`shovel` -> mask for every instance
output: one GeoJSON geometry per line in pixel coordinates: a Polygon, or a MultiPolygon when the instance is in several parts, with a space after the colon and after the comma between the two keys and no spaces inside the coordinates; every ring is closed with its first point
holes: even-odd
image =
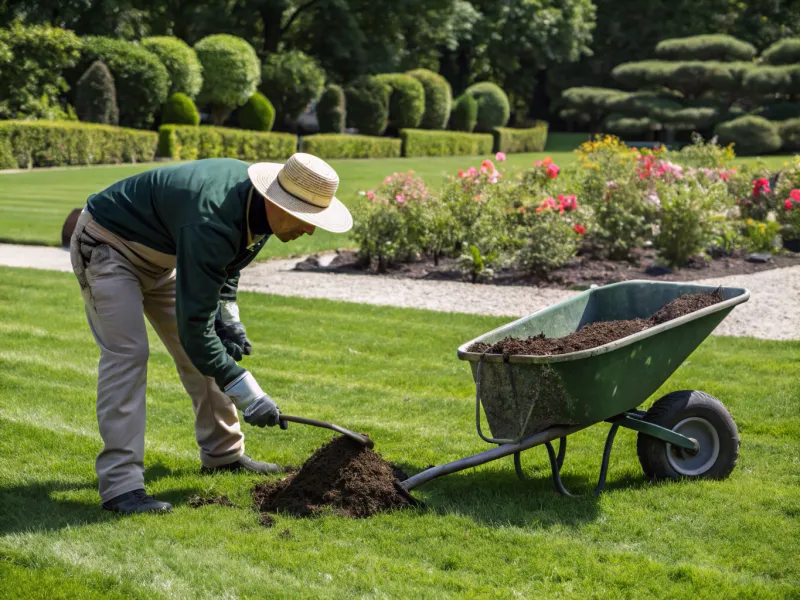
{"type": "Polygon", "coordinates": [[[314,419],[283,414],[279,414],[279,425],[281,429],[288,429],[288,423],[291,422],[329,429],[341,434],[358,443],[365,446],[371,450],[374,446],[374,441],[367,436],[357,433],[334,424],[314,419]]]}

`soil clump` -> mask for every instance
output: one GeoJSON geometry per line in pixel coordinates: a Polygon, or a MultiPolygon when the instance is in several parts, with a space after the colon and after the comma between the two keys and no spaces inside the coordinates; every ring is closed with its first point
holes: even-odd
{"type": "Polygon", "coordinates": [[[207,496],[193,495],[187,501],[188,505],[193,508],[209,505],[232,506],[232,504],[226,495],[217,496],[207,496]]]}
{"type": "Polygon", "coordinates": [[[596,322],[588,324],[580,330],[560,338],[548,338],[541,334],[524,339],[519,339],[508,337],[493,344],[478,342],[469,347],[469,351],[489,354],[546,356],[564,354],[598,347],[718,303],[724,300],[720,290],[714,292],[683,295],[662,307],[647,319],[640,319],[596,322]]]}

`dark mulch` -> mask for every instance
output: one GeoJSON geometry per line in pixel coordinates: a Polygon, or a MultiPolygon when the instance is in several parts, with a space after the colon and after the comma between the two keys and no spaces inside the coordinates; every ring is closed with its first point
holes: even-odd
{"type": "Polygon", "coordinates": [[[232,506],[232,504],[226,495],[216,496],[206,496],[194,495],[189,498],[187,502],[190,507],[197,508],[203,506],[209,505],[232,506]]]}
{"type": "Polygon", "coordinates": [[[598,347],[712,305],[723,301],[722,293],[718,290],[710,293],[684,295],[662,307],[648,319],[640,319],[596,322],[588,324],[580,330],[560,338],[547,338],[542,334],[525,339],[505,338],[493,344],[478,341],[469,348],[469,352],[510,355],[533,355],[542,356],[563,354],[598,347]]]}

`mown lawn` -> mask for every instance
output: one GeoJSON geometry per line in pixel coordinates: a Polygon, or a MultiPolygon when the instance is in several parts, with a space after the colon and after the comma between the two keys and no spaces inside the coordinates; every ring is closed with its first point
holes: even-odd
{"type": "MultiPolygon", "coordinates": [[[[0,587],[3,598],[535,598],[775,598],[798,597],[800,568],[800,344],[712,337],[681,366],[662,391],[698,387],[723,399],[738,424],[742,442],[739,464],[728,481],[652,484],[644,480],[635,455],[635,433],[621,429],[615,445],[607,490],[600,498],[562,498],[553,493],[543,448],[530,451],[523,459],[532,481],[517,481],[510,458],[435,481],[415,492],[429,507],[356,521],[328,515],[308,521],[279,516],[273,529],[262,528],[249,505],[249,489],[257,478],[244,475],[201,476],[193,434],[191,405],[160,342],[152,335],[148,401],[147,478],[149,490],[177,505],[171,516],[120,518],[99,510],[93,461],[100,448],[93,407],[97,351],[84,320],[78,286],[71,275],[4,268],[0,270],[0,587]],[[237,507],[189,508],[185,500],[194,493],[227,494],[237,507]]],[[[285,411],[330,420],[372,434],[382,455],[411,472],[486,449],[474,432],[473,389],[468,368],[455,357],[456,345],[502,323],[499,319],[242,293],[242,312],[256,352],[246,363],[285,411]]],[[[298,465],[331,435],[295,425],[288,431],[247,429],[247,449],[254,457],[298,465]]],[[[565,485],[587,492],[596,478],[607,424],[575,434],[565,464],[565,485]]]]}

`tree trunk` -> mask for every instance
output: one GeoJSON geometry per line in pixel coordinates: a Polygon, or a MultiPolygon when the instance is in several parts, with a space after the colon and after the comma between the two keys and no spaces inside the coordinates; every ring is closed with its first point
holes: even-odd
{"type": "Polygon", "coordinates": [[[263,54],[267,55],[278,51],[278,48],[282,38],[282,22],[284,13],[287,8],[288,4],[287,0],[268,0],[261,5],[259,12],[264,26],[264,37],[263,54]]]}

